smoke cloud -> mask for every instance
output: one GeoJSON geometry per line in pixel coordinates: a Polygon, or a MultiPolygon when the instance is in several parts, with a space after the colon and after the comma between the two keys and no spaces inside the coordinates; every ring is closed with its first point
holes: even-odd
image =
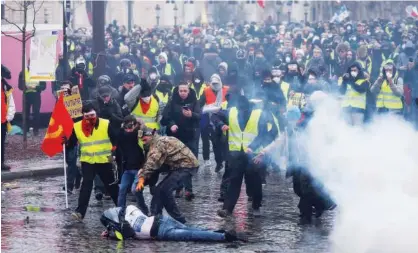
{"type": "Polygon", "coordinates": [[[360,253],[418,252],[418,241],[416,233],[418,226],[418,136],[409,124],[394,116],[377,117],[372,124],[362,127],[354,127],[346,124],[338,102],[333,99],[329,98],[318,107],[305,135],[310,169],[315,176],[324,184],[338,205],[336,219],[331,237],[333,247],[331,252],[340,253],[351,252],[360,253]]]}

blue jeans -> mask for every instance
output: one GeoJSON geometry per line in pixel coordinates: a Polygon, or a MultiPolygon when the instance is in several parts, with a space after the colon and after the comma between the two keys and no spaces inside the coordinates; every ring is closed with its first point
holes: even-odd
{"type": "MultiPolygon", "coordinates": [[[[136,177],[138,171],[136,170],[125,170],[122,176],[121,181],[119,192],[118,201],[118,207],[126,207],[126,198],[128,191],[132,189],[130,188],[132,187],[136,177]]],[[[143,193],[142,191],[138,192],[137,191],[133,191],[134,196],[135,195],[137,203],[138,208],[146,215],[148,214],[148,208],[146,204],[144,198],[143,193]]]]}
{"type": "Polygon", "coordinates": [[[71,149],[66,149],[66,153],[67,173],[67,184],[68,190],[72,191],[74,189],[74,185],[76,180],[80,180],[81,176],[81,174],[77,166],[77,158],[78,150],[77,146],[71,149]]]}
{"type": "Polygon", "coordinates": [[[158,240],[184,241],[225,241],[225,237],[224,233],[221,233],[212,231],[208,231],[201,229],[197,228],[189,227],[179,222],[168,216],[161,216],[160,220],[160,224],[157,237],[158,240]]]}

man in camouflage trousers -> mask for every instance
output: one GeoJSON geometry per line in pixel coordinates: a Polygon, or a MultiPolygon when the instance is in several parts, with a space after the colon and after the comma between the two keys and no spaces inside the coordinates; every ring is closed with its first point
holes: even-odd
{"type": "Polygon", "coordinates": [[[179,182],[183,179],[183,185],[191,187],[191,179],[193,174],[195,174],[199,166],[199,162],[191,150],[175,137],[161,136],[155,134],[155,130],[150,130],[146,129],[142,133],[141,139],[145,145],[149,145],[149,149],[144,167],[138,173],[139,181],[137,187],[137,191],[142,190],[145,184],[150,182],[155,175],[160,172],[162,165],[167,165],[163,167],[169,168],[168,174],[152,191],[153,197],[151,203],[151,216],[161,215],[163,206],[171,217],[182,223],[186,222],[185,218],[180,212],[174,199],[173,192],[178,186],[179,182]]]}

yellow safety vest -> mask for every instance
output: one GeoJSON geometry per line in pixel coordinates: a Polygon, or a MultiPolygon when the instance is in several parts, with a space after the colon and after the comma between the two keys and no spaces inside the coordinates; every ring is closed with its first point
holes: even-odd
{"type": "Polygon", "coordinates": [[[252,111],[244,131],[242,131],[239,125],[238,118],[238,111],[236,107],[230,108],[229,117],[229,131],[228,135],[229,151],[239,151],[243,150],[245,152],[248,148],[248,147],[257,136],[258,134],[258,124],[262,113],[262,109],[257,109],[252,111]]]}
{"type": "Polygon", "coordinates": [[[202,84],[200,89],[198,92],[196,89],[193,83],[192,82],[191,87],[195,92],[198,100],[199,100],[201,96],[204,92],[205,87],[208,87],[204,84],[202,84]]]}
{"type": "Polygon", "coordinates": [[[90,61],[88,64],[88,72],[89,76],[93,76],[94,67],[92,63],[90,61]]]}
{"type": "Polygon", "coordinates": [[[108,158],[112,153],[112,145],[109,138],[108,133],[109,121],[101,118],[99,118],[99,124],[97,129],[94,129],[92,135],[86,137],[82,130],[82,122],[80,121],[74,124],[74,130],[78,140],[80,147],[80,161],[85,162],[91,164],[100,164],[109,163],[108,158]]]}
{"type": "MultiPolygon", "coordinates": [[[[350,84],[349,85],[348,83],[346,92],[343,98],[343,100],[341,105],[343,108],[348,107],[350,107],[362,109],[366,109],[366,92],[364,93],[359,93],[352,88],[350,84]]],[[[365,81],[367,81],[364,79],[360,79],[355,82],[356,85],[360,85],[365,81]]]]}
{"type": "Polygon", "coordinates": [[[283,93],[287,103],[288,99],[288,95],[290,84],[288,83],[283,81],[282,83],[281,81],[280,87],[283,93]]]}
{"type": "Polygon", "coordinates": [[[292,96],[288,98],[288,102],[287,107],[296,106],[301,109],[306,105],[306,97],[304,93],[299,92],[295,92],[292,96]]]}
{"type": "Polygon", "coordinates": [[[161,73],[169,76],[173,75],[172,74],[172,69],[171,64],[167,63],[166,63],[164,71],[164,73],[161,73]]]}
{"type": "Polygon", "coordinates": [[[40,85],[39,84],[39,81],[31,81],[30,74],[30,73],[26,68],[25,73],[25,82],[26,88],[25,93],[27,93],[36,92],[36,88],[30,88],[29,86],[32,84],[36,86],[40,85]]]}
{"type": "Polygon", "coordinates": [[[366,60],[366,61],[364,61],[358,60],[358,61],[364,70],[370,75],[372,70],[372,61],[370,57],[368,56],[366,60]],[[369,63],[367,66],[367,59],[369,62],[369,63]]]}
{"type": "Polygon", "coordinates": [[[156,90],[155,93],[155,95],[159,98],[160,102],[165,103],[163,104],[167,104],[168,102],[169,97],[169,93],[168,92],[164,95],[163,93],[158,90],[156,90]]]}
{"type": "Polygon", "coordinates": [[[131,114],[138,118],[142,119],[145,123],[145,125],[149,128],[158,130],[160,129],[160,125],[157,118],[159,109],[159,104],[157,100],[152,96],[151,95],[150,107],[146,114],[143,113],[140,101],[139,100],[137,105],[134,109],[131,114]]]}
{"type": "MultiPolygon", "coordinates": [[[[392,91],[387,81],[388,80],[384,80],[380,91],[378,95],[376,104],[377,108],[398,109],[402,109],[403,105],[400,97],[396,96],[392,91]]],[[[397,80],[397,76],[396,74],[394,80],[397,80]]]]}

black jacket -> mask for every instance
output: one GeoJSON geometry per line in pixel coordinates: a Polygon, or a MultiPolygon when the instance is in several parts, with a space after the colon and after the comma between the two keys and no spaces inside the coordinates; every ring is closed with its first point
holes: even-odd
{"type": "Polygon", "coordinates": [[[78,71],[74,68],[73,68],[69,79],[71,83],[72,87],[78,85],[80,90],[80,94],[83,101],[88,100],[89,100],[90,96],[90,91],[94,88],[96,87],[94,80],[84,71],[80,71],[80,73],[83,77],[83,84],[81,88],[80,85],[78,71]]]}
{"type": "Polygon", "coordinates": [[[165,108],[163,115],[163,117],[160,122],[163,126],[167,126],[167,130],[166,132],[168,136],[173,136],[184,142],[188,141],[194,138],[196,138],[194,134],[199,127],[200,117],[200,107],[196,97],[195,91],[192,88],[186,100],[181,99],[178,93],[178,86],[173,91],[172,97],[165,108]],[[186,106],[191,109],[193,115],[189,118],[185,117],[182,112],[182,106],[186,106]],[[178,125],[178,129],[176,133],[171,132],[170,128],[174,125],[178,125]]]}
{"type": "Polygon", "coordinates": [[[119,130],[121,126],[123,119],[121,108],[115,99],[111,99],[109,103],[105,104],[102,102],[100,98],[97,98],[94,103],[96,108],[98,109],[97,113],[100,118],[107,119],[110,121],[110,126],[112,129],[114,133],[118,133],[119,130]]]}
{"type": "Polygon", "coordinates": [[[136,170],[141,169],[143,165],[145,160],[144,150],[139,146],[138,141],[138,130],[134,131],[130,133],[125,132],[122,128],[118,135],[117,149],[120,149],[122,156],[123,170],[136,170]]]}

